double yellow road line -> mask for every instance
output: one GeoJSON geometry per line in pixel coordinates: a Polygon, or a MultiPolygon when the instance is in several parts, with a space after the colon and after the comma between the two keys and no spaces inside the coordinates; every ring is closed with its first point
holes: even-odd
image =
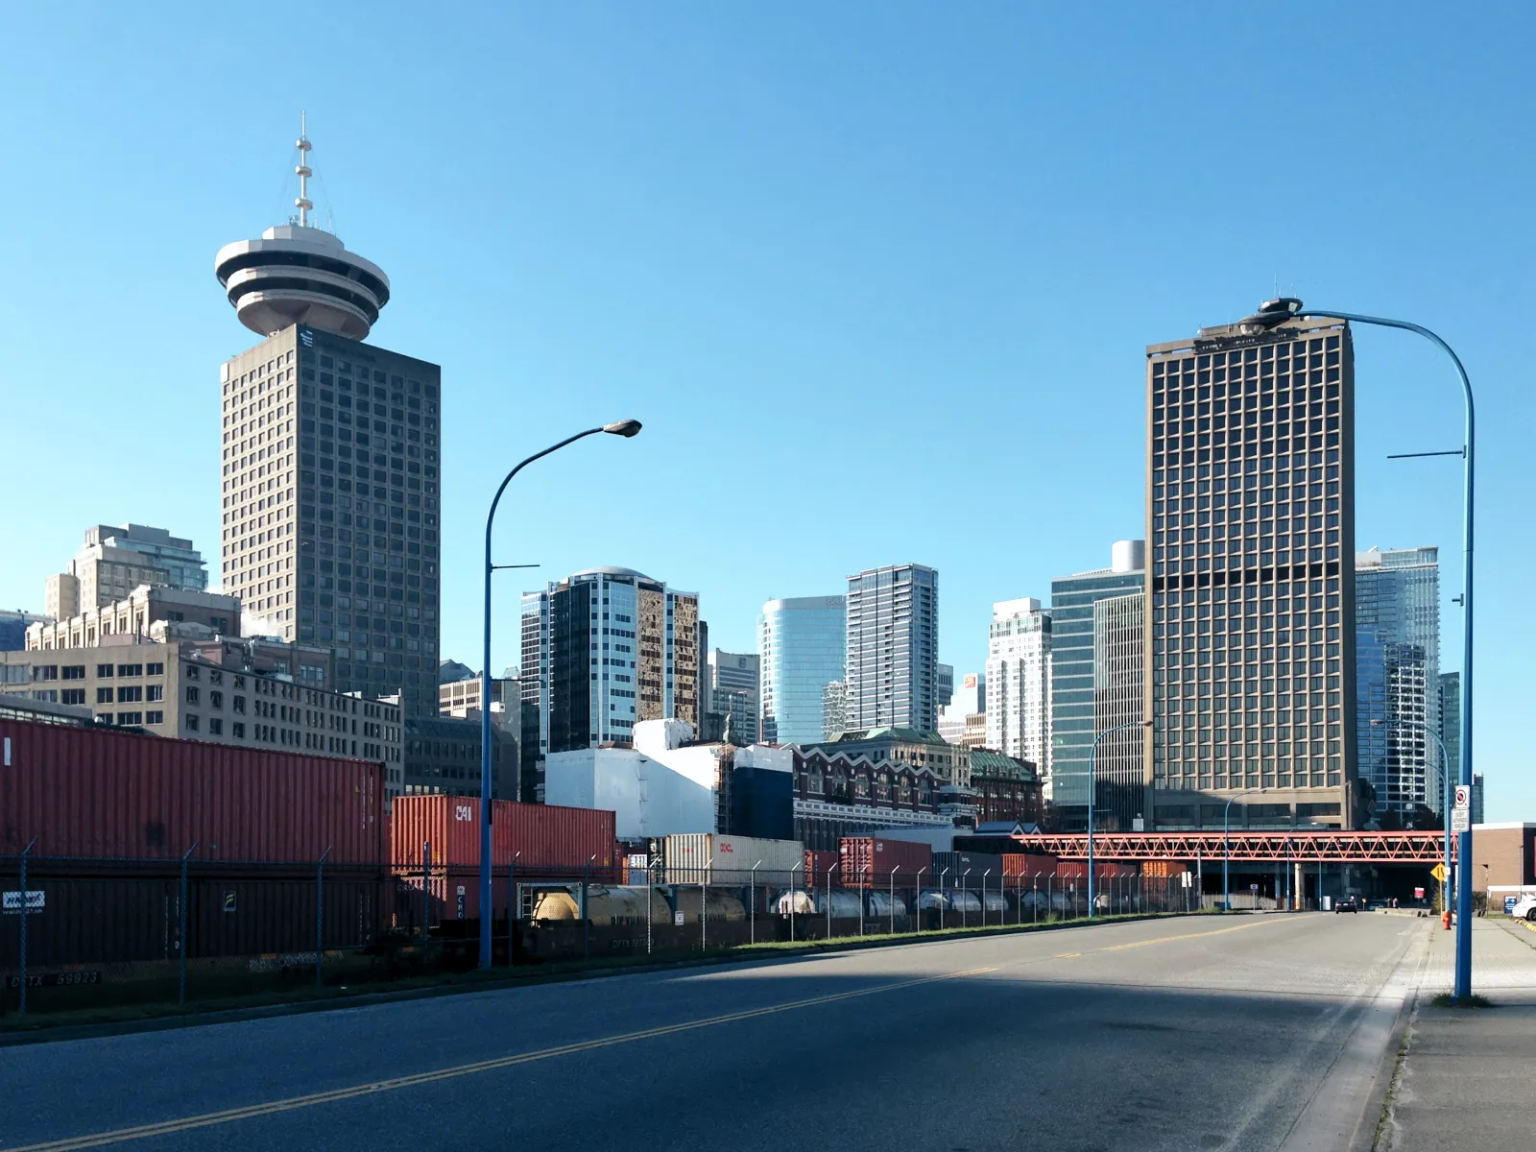
{"type": "MultiPolygon", "coordinates": [[[[799,1000],[559,1046],[352,1086],[154,1123],[4,1149],[0,1152],[73,1152],[132,1141],[172,1135],[215,1126],[466,1077],[570,1055],[869,996],[951,980],[984,975],[1017,965],[1010,964],[958,971],[799,1000]]],[[[1086,955],[1225,934],[1260,926],[1262,919],[1240,925],[1209,931],[1172,935],[1093,949],[1086,955]]],[[[1054,959],[1077,958],[1085,953],[1060,953],[1054,959]]]]}

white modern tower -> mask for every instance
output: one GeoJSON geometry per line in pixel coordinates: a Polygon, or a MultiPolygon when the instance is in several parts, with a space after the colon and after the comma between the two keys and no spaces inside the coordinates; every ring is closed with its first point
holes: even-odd
{"type": "Polygon", "coordinates": [[[994,603],[986,671],[986,718],[987,744],[994,750],[1025,759],[1036,765],[1049,782],[1051,618],[1035,597],[994,603]]]}

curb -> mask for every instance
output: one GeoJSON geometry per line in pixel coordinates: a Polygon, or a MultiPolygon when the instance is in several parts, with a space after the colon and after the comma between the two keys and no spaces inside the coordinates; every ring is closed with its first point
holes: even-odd
{"type": "Polygon", "coordinates": [[[1417,1014],[1424,980],[1433,946],[1433,933],[1419,962],[1412,993],[1404,998],[1392,1027],[1364,1113],[1366,1117],[1375,1117],[1375,1122],[1356,1135],[1347,1152],[1390,1152],[1391,1102],[1399,1085],[1403,1066],[1411,1046],[1411,1024],[1417,1014]]]}
{"type": "Polygon", "coordinates": [[[143,1033],[281,1017],[432,998],[620,976],[673,971],[730,964],[757,965],[787,963],[813,956],[835,955],[879,948],[914,946],[984,938],[994,938],[1100,925],[1130,923],[1197,915],[1211,916],[1221,914],[1148,913],[1106,919],[1065,921],[1046,925],[1024,925],[912,934],[896,939],[873,937],[867,942],[846,941],[831,945],[808,941],[804,948],[754,954],[745,950],[611,967],[452,982],[428,987],[342,995],[318,1000],[206,1011],[191,1011],[147,1019],[93,1024],[45,1026],[25,1030],[0,1032],[0,1048],[143,1033]]]}

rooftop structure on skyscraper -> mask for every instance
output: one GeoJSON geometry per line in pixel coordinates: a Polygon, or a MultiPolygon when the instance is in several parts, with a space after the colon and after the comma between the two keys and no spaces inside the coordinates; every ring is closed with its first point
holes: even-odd
{"type": "Polygon", "coordinates": [[[379,266],[347,250],[338,236],[309,224],[308,178],[313,174],[308,162],[311,144],[301,123],[296,171],[300,182],[295,214],[288,223],[265,229],[260,239],[239,241],[222,247],[216,257],[216,274],[243,325],[265,337],[291,326],[300,325],[359,340],[365,339],[390,296],[389,279],[379,266]]]}

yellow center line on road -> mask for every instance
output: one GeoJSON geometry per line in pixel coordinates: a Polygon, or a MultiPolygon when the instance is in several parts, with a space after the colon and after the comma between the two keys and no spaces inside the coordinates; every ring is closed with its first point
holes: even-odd
{"type": "MultiPolygon", "coordinates": [[[[985,975],[1031,962],[1027,961],[953,972],[816,997],[638,1031],[316,1093],[132,1127],[7,1148],[0,1152],[70,1152],[180,1133],[484,1073],[536,1062],[770,1015],[961,978],[985,975]]],[[[1194,933],[1170,935],[1091,950],[1087,955],[1232,933],[1263,925],[1264,920],[1232,927],[1194,933]]],[[[1085,953],[1061,953],[1054,958],[1078,958],[1085,953]]]]}
{"type": "Polygon", "coordinates": [[[330,1103],[503,1069],[533,1062],[806,1008],[939,982],[996,972],[997,968],[983,967],[811,998],[556,1047],[353,1086],[139,1126],[9,1148],[0,1152],[67,1152],[168,1135],[330,1103]]]}

